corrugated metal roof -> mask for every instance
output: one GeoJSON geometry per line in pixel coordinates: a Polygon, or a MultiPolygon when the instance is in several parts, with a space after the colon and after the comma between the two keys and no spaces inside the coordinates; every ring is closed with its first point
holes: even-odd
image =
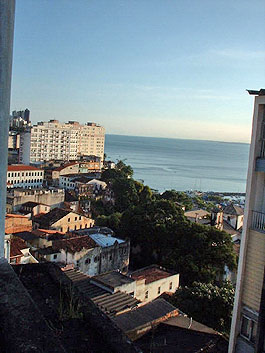
{"type": "Polygon", "coordinates": [[[89,235],[99,246],[103,247],[107,247],[112,246],[114,245],[116,241],[120,244],[125,242],[125,241],[114,237],[103,235],[105,234],[96,233],[98,234],[91,234],[89,235]]]}
{"type": "Polygon", "coordinates": [[[110,317],[113,318],[118,313],[136,306],[140,302],[128,294],[120,292],[110,293],[94,284],[90,283],[90,277],[86,275],[79,271],[73,270],[72,269],[64,271],[64,272],[70,279],[78,290],[90,298],[100,309],[102,311],[110,317]]]}
{"type": "Polygon", "coordinates": [[[167,319],[170,315],[175,316],[178,314],[177,309],[172,305],[163,299],[158,299],[154,301],[136,309],[117,316],[112,320],[117,324],[118,328],[119,327],[126,333],[141,327],[145,325],[153,322],[164,317],[167,319]]]}

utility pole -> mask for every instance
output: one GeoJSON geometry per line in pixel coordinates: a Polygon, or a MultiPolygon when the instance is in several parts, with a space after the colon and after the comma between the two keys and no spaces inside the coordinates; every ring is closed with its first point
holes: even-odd
{"type": "Polygon", "coordinates": [[[4,256],[5,219],[6,207],[6,185],[7,171],[8,149],[9,117],[10,113],[11,74],[12,70],[13,42],[14,26],[15,0],[0,0],[0,261],[4,256]]]}

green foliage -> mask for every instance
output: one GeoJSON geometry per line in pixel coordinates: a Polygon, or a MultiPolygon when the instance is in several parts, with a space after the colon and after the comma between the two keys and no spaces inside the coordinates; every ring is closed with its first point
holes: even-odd
{"type": "Polygon", "coordinates": [[[214,285],[216,284],[195,282],[190,287],[183,287],[176,291],[171,300],[174,305],[182,311],[193,318],[195,320],[205,324],[219,331],[228,333],[230,329],[234,297],[235,291],[233,285],[229,282],[225,281],[221,286],[214,285]]]}
{"type": "Polygon", "coordinates": [[[184,206],[185,206],[185,210],[191,210],[193,206],[192,199],[192,198],[187,195],[183,192],[179,192],[174,190],[166,190],[161,196],[161,198],[175,202],[179,203],[184,206]]]}
{"type": "Polygon", "coordinates": [[[110,228],[115,232],[119,232],[120,222],[122,214],[118,212],[116,212],[108,216],[102,215],[101,215],[96,218],[96,225],[98,226],[102,226],[110,228]]]}
{"type": "MultiPolygon", "coordinates": [[[[184,204],[187,210],[192,207],[192,198],[183,193],[174,190],[166,191],[162,195],[154,194],[150,188],[132,178],[133,172],[131,168],[120,161],[115,168],[104,172],[102,177],[111,188],[114,194],[115,204],[103,204],[100,200],[92,203],[93,214],[97,217],[96,224],[110,227],[115,231],[117,236],[124,238],[129,237],[134,251],[130,261],[132,267],[136,268],[156,263],[172,269],[180,273],[180,280],[182,285],[189,285],[195,281],[209,283],[215,281],[216,277],[222,273],[226,264],[232,270],[236,265],[231,238],[228,234],[211,227],[189,222],[186,218],[178,203],[184,204]]],[[[206,208],[207,204],[199,196],[195,198],[197,204],[206,208]]]]}

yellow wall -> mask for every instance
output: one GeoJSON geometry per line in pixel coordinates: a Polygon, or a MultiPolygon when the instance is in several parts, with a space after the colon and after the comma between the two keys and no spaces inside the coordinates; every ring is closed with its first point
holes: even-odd
{"type": "Polygon", "coordinates": [[[80,216],[74,213],[70,213],[52,225],[52,228],[63,232],[67,232],[69,227],[69,231],[77,229],[76,230],[92,227],[94,224],[94,220],[90,218],[82,216],[80,216]],[[68,222],[69,217],[70,218],[70,222],[68,222]],[[77,218],[77,220],[74,219],[77,218]]]}
{"type": "Polygon", "coordinates": [[[261,294],[263,282],[264,273],[265,257],[265,234],[250,230],[247,248],[246,263],[245,267],[243,289],[242,296],[242,300],[243,304],[258,312],[259,311],[261,294]]]}

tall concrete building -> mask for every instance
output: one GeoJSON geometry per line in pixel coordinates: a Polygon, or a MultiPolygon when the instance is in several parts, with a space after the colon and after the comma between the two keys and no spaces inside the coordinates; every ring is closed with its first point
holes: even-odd
{"type": "Polygon", "coordinates": [[[247,180],[246,201],[245,213],[238,270],[238,274],[233,316],[230,336],[229,353],[260,353],[265,352],[265,276],[264,267],[265,269],[265,89],[258,91],[247,91],[251,94],[255,96],[254,113],[247,180]]]}
{"type": "Polygon", "coordinates": [[[21,133],[19,151],[19,162],[24,164],[35,163],[52,160],[64,160],[66,161],[75,160],[82,156],[88,156],[92,155],[100,157],[103,162],[104,150],[105,132],[105,128],[95,123],[89,123],[82,125],[77,122],[71,121],[67,123],[61,123],[56,120],[51,120],[48,122],[40,122],[36,125],[34,125],[30,131],[21,133]]]}

